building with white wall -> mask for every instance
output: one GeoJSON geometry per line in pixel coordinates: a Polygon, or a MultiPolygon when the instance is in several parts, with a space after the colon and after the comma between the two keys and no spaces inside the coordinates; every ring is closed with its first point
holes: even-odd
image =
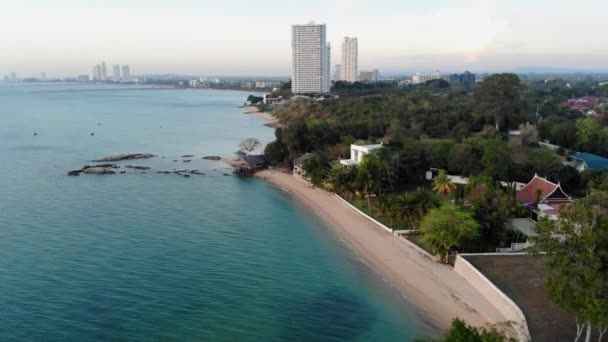
{"type": "Polygon", "coordinates": [[[317,93],[326,93],[330,91],[330,46],[326,40],[326,24],[315,24],[314,21],[304,25],[292,25],[292,91],[294,94],[317,93]]]}
{"type": "Polygon", "coordinates": [[[359,164],[365,155],[370,153],[374,150],[381,148],[384,145],[380,144],[361,145],[351,144],[350,159],[340,160],[340,163],[345,166],[350,166],[359,164]]]}
{"type": "Polygon", "coordinates": [[[350,82],[354,82],[358,81],[359,72],[358,67],[358,39],[355,37],[345,37],[342,44],[341,59],[341,80],[350,82]]]}
{"type": "Polygon", "coordinates": [[[418,73],[412,76],[412,84],[421,84],[434,80],[441,79],[441,75],[438,69],[435,73],[426,74],[418,73]]]}

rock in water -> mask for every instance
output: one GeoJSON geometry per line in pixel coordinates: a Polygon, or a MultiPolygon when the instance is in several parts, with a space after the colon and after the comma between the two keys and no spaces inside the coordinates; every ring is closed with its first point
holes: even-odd
{"type": "Polygon", "coordinates": [[[129,168],[139,170],[147,170],[151,169],[150,167],[146,166],[140,166],[126,165],[125,168],[129,168]]]}
{"type": "Polygon", "coordinates": [[[90,167],[83,170],[82,173],[89,174],[96,174],[100,175],[111,174],[115,174],[115,172],[111,170],[105,168],[99,167],[90,167]]]}
{"type": "Polygon", "coordinates": [[[221,157],[217,156],[206,156],[201,159],[212,160],[216,161],[221,160],[221,157]]]}
{"type": "Polygon", "coordinates": [[[83,170],[73,170],[68,172],[68,176],[79,176],[80,174],[83,170]]]}
{"type": "Polygon", "coordinates": [[[126,160],[143,159],[149,159],[155,157],[155,155],[147,153],[132,153],[130,154],[121,154],[108,156],[98,160],[94,160],[94,162],[110,162],[126,160]]]}
{"type": "Polygon", "coordinates": [[[181,160],[185,163],[188,163],[192,161],[188,159],[187,159],[185,160],[181,160]]]}
{"type": "Polygon", "coordinates": [[[190,158],[194,157],[194,155],[183,155],[182,158],[190,158]]]}

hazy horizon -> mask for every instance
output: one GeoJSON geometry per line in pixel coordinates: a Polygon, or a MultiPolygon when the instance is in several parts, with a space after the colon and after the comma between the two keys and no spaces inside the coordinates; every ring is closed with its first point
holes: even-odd
{"type": "Polygon", "coordinates": [[[105,61],[110,71],[112,64],[130,64],[133,74],[251,75],[284,76],[290,74],[291,57],[290,24],[303,24],[311,20],[327,24],[328,40],[332,45],[332,66],[339,63],[340,43],[344,36],[358,36],[360,69],[379,69],[384,74],[396,74],[439,69],[443,71],[514,71],[522,69],[546,68],[579,71],[608,71],[608,46],[603,38],[608,32],[608,3],[597,0],[583,0],[576,2],[536,0],[484,1],[430,0],[422,4],[391,0],[343,0],[327,1],[315,0],[297,3],[272,0],[257,2],[254,6],[243,0],[233,0],[229,4],[203,0],[149,1],[143,6],[134,0],[79,1],[57,0],[51,4],[38,0],[22,0],[17,3],[1,0],[2,8],[0,15],[0,76],[14,71],[22,77],[38,77],[42,71],[50,77],[71,76],[90,73],[93,65],[105,61]]]}

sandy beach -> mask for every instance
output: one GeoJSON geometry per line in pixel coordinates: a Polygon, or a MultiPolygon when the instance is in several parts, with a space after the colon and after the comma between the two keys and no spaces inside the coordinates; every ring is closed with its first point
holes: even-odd
{"type": "Polygon", "coordinates": [[[274,128],[280,127],[280,124],[277,118],[273,117],[271,114],[264,112],[260,112],[257,107],[253,106],[242,107],[246,110],[245,113],[246,114],[255,116],[265,121],[267,126],[274,128]]]}
{"type": "Polygon", "coordinates": [[[289,174],[272,170],[265,170],[255,175],[280,188],[301,202],[322,219],[326,226],[374,271],[401,294],[405,299],[415,305],[421,312],[423,317],[427,318],[436,326],[443,329],[448,328],[452,319],[458,317],[475,326],[482,326],[506,320],[499,311],[450,267],[433,260],[398,237],[381,229],[343,203],[336,197],[321,189],[312,189],[304,181],[289,174]]]}

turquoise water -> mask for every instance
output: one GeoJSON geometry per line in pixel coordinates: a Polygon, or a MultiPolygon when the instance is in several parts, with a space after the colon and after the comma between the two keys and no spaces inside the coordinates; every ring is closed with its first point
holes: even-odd
{"type": "Polygon", "coordinates": [[[199,159],[206,155],[230,155],[244,137],[255,137],[265,143],[273,139],[273,131],[236,107],[248,94],[228,91],[144,90],[101,92],[31,93],[43,89],[81,88],[87,86],[0,86],[0,340],[65,341],[404,341],[433,332],[403,298],[378,278],[302,207],[280,191],[259,180],[224,176],[224,164],[199,159]],[[206,175],[187,178],[150,172],[99,176],[67,177],[66,172],[107,154],[145,151],[160,156],[152,160],[131,163],[161,169],[186,168],[202,170],[206,175]],[[196,154],[189,165],[180,162],[184,154],[196,154]]]}

